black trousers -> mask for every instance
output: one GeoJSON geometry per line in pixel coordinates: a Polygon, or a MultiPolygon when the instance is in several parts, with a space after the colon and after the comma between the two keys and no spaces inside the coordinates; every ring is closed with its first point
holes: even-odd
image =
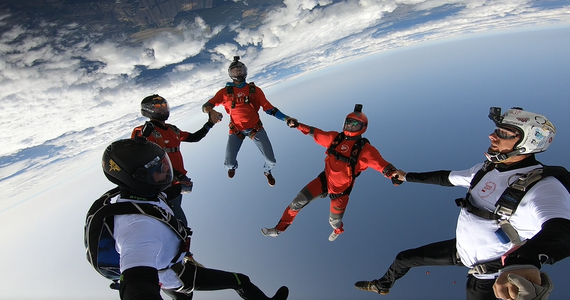
{"type": "MultiPolygon", "coordinates": [[[[255,285],[251,282],[248,276],[239,273],[235,273],[224,271],[198,267],[191,264],[186,264],[186,270],[181,276],[181,280],[187,285],[191,286],[194,281],[195,283],[194,287],[196,291],[211,291],[229,289],[234,289],[242,299],[255,300],[263,300],[270,299],[255,285]],[[194,279],[194,269],[196,271],[196,275],[194,279]]],[[[191,300],[193,296],[193,292],[188,294],[180,293],[173,290],[163,289],[164,292],[174,300],[191,300]]]]}
{"type": "MultiPolygon", "coordinates": [[[[411,268],[425,266],[463,266],[457,258],[456,239],[449,239],[451,240],[442,241],[429,244],[416,248],[403,251],[398,253],[392,264],[382,278],[378,279],[377,283],[378,287],[388,289],[392,287],[398,279],[402,278],[411,268]]],[[[468,274],[466,288],[466,300],[496,300],[492,286],[496,280],[486,280],[478,279],[468,274]]]]}

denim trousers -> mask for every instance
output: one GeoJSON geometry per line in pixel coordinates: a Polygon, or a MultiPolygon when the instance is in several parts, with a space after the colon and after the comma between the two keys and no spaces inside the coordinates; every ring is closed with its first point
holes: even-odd
{"type": "MultiPolygon", "coordinates": [[[[260,151],[264,158],[265,162],[262,170],[266,173],[271,173],[272,168],[275,166],[276,162],[272,146],[266,132],[264,128],[261,128],[255,135],[252,141],[257,147],[260,151]]],[[[229,134],[227,143],[224,166],[228,169],[237,169],[238,167],[237,155],[239,151],[244,140],[238,136],[234,134],[229,134]]],[[[246,140],[250,138],[247,137],[251,130],[252,129],[248,129],[241,132],[246,136],[246,140]]]]}

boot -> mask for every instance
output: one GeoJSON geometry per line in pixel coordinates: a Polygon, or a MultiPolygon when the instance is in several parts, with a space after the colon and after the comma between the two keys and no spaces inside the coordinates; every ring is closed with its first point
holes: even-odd
{"type": "Polygon", "coordinates": [[[374,292],[382,295],[386,295],[389,293],[389,289],[385,288],[379,288],[377,285],[378,280],[375,280],[371,281],[359,281],[355,283],[355,287],[360,290],[374,292]]]}
{"type": "Polygon", "coordinates": [[[287,287],[285,286],[283,286],[279,288],[276,293],[271,299],[280,300],[286,300],[288,297],[289,291],[287,287]]]}
{"type": "Polygon", "coordinates": [[[276,237],[282,232],[274,228],[262,228],[261,231],[264,236],[269,237],[276,237]]]}
{"type": "Polygon", "coordinates": [[[271,173],[264,172],[264,174],[266,177],[268,184],[272,187],[274,186],[276,182],[274,178],[271,173]]]}

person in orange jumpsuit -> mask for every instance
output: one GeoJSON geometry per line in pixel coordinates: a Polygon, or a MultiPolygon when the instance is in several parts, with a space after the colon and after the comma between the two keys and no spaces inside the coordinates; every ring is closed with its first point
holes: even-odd
{"type": "Polygon", "coordinates": [[[368,127],[368,120],[365,114],[361,112],[362,105],[356,104],[355,111],[347,115],[342,132],[326,131],[300,123],[295,127],[304,134],[313,136],[316,143],[327,148],[324,171],[302,189],[285,210],[278,224],[273,228],[261,228],[263,235],[271,237],[275,237],[287,229],[301,209],[317,198],[324,198],[328,195],[331,199],[330,208],[329,223],[334,230],[329,237],[329,241],[333,241],[344,231],[342,219],[349,200],[349,196],[353,187],[356,176],[369,167],[381,172],[385,177],[390,178],[398,171],[392,164],[386,161],[375,147],[369,144],[367,139],[361,137],[368,127]]]}
{"type": "Polygon", "coordinates": [[[203,112],[208,113],[211,122],[215,123],[220,122],[222,118],[222,114],[214,109],[214,107],[222,104],[230,117],[228,142],[226,148],[225,160],[224,164],[228,172],[228,177],[233,178],[238,167],[237,155],[246,136],[249,137],[258,148],[264,157],[265,162],[263,168],[264,174],[270,187],[275,185],[275,179],[271,172],[276,163],[273,149],[269,139],[261,121],[258,111],[261,107],[268,114],[273,116],[278,119],[286,122],[289,127],[291,122],[297,122],[296,119],[287,116],[269,102],[261,89],[253,84],[253,82],[248,83],[245,81],[247,76],[247,67],[243,63],[239,61],[239,56],[235,56],[233,61],[228,68],[228,74],[233,81],[226,84],[226,87],[219,90],[214,97],[207,101],[202,107],[203,112]]]}
{"type": "MultiPolygon", "coordinates": [[[[181,142],[197,142],[204,138],[209,131],[214,125],[214,123],[207,121],[202,128],[194,133],[183,131],[171,124],[165,122],[169,117],[170,112],[169,105],[166,99],[156,94],[144,98],[141,103],[141,114],[146,117],[150,118],[150,122],[154,130],[145,138],[149,141],[158,144],[168,155],[173,167],[174,175],[174,188],[180,188],[181,191],[179,196],[169,201],[169,206],[173,209],[175,217],[182,221],[183,225],[187,225],[187,219],[181,207],[182,195],[191,192],[193,187],[193,182],[187,176],[187,171],[184,167],[183,157],[180,151],[180,146],[181,142]]],[[[143,135],[144,124],[135,128],[132,133],[131,138],[139,137],[143,135]]]]}

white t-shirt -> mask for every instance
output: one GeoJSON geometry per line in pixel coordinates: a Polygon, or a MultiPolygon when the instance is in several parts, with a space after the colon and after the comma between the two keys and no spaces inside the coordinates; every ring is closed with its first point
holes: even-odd
{"type": "MultiPolygon", "coordinates": [[[[114,217],[114,236],[116,243],[116,249],[120,256],[120,271],[123,272],[128,269],[142,266],[156,268],[159,272],[159,279],[162,288],[171,289],[181,287],[182,283],[174,272],[169,268],[173,259],[178,253],[180,245],[180,240],[176,234],[172,229],[162,222],[147,216],[136,214],[130,214],[128,215],[118,215],[114,217]]],[[[148,205],[149,201],[139,201],[127,199],[123,199],[118,196],[111,201],[116,202],[126,202],[145,203],[148,205]]],[[[171,214],[173,213],[169,206],[163,201],[150,203],[156,205],[161,207],[171,214]]],[[[185,254],[181,254],[178,261],[182,259],[185,254]]]]}
{"type": "MultiPolygon", "coordinates": [[[[546,177],[534,185],[523,197],[515,213],[510,219],[510,223],[517,231],[522,240],[531,238],[540,231],[543,223],[552,218],[561,218],[570,219],[570,196],[565,187],[555,177],[546,177]]],[[[500,258],[504,254],[513,246],[510,242],[503,244],[495,233],[499,228],[497,221],[484,219],[470,213],[463,207],[458,218],[456,230],[457,250],[463,264],[468,267],[500,258]]],[[[478,208],[495,211],[495,204],[510,183],[516,180],[521,175],[540,167],[540,164],[523,168],[500,172],[495,169],[487,173],[471,191],[471,203],[478,208]]],[[[469,169],[461,171],[452,171],[449,176],[450,182],[456,186],[469,188],[471,180],[483,164],[481,163],[469,169]]],[[[485,278],[490,276],[476,276],[480,278],[485,278]]]]}

